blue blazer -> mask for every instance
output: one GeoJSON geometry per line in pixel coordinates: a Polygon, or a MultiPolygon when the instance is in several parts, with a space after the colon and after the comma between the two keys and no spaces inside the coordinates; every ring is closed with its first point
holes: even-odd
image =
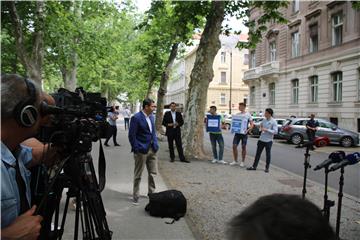
{"type": "Polygon", "coordinates": [[[152,127],[152,131],[151,133],[144,114],[143,112],[138,112],[131,118],[128,136],[131,146],[131,151],[135,153],[140,153],[147,154],[150,148],[151,147],[155,153],[159,148],[156,133],[153,114],[150,115],[150,118],[152,127]]]}

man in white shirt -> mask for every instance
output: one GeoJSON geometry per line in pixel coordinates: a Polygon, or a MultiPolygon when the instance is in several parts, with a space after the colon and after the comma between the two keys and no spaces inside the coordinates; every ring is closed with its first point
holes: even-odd
{"type": "MultiPolygon", "coordinates": [[[[239,125],[233,139],[233,155],[234,161],[229,164],[233,166],[239,165],[238,160],[238,152],[237,148],[241,140],[242,142],[242,160],[240,164],[240,167],[245,167],[246,149],[248,134],[252,129],[254,125],[253,126],[253,121],[251,116],[250,113],[249,113],[245,111],[246,105],[245,103],[239,103],[239,110],[240,112],[232,116],[234,123],[235,119],[237,121],[239,125]],[[250,127],[248,128],[249,123],[250,127]]],[[[233,130],[235,128],[232,128],[232,132],[233,130]]]]}

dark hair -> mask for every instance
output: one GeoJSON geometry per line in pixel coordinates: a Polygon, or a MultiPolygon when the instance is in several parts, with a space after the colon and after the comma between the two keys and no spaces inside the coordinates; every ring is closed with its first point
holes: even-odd
{"type": "Polygon", "coordinates": [[[270,108],[266,108],[265,111],[268,112],[272,117],[273,115],[273,110],[270,108]]]}
{"type": "Polygon", "coordinates": [[[119,108],[119,106],[115,106],[115,109],[118,110],[119,108]]]}
{"type": "Polygon", "coordinates": [[[215,106],[210,106],[210,109],[215,109],[216,112],[217,108],[216,106],[215,106]]]}
{"type": "Polygon", "coordinates": [[[152,102],[153,104],[154,102],[152,99],[148,98],[147,98],[143,100],[143,104],[142,105],[143,109],[145,109],[145,106],[151,106],[152,102]]]}
{"type": "Polygon", "coordinates": [[[295,240],[313,239],[320,240],[335,240],[335,235],[333,230],[322,214],[320,209],[313,203],[296,195],[280,194],[275,194],[261,197],[251,205],[244,210],[241,214],[232,219],[227,230],[227,239],[255,240],[286,240],[290,239],[295,240]]]}
{"type": "Polygon", "coordinates": [[[241,105],[245,107],[246,107],[246,103],[242,102],[238,104],[241,105]]]}
{"type": "Polygon", "coordinates": [[[176,107],[176,103],[175,102],[171,102],[170,105],[175,104],[176,107]]]}

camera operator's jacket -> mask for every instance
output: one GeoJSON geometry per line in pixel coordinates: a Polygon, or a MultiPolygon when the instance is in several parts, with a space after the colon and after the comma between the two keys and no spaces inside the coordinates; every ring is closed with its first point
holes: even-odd
{"type": "Polygon", "coordinates": [[[152,131],[150,131],[145,115],[141,110],[131,118],[128,136],[132,148],[131,151],[135,153],[141,153],[145,154],[149,152],[150,146],[155,153],[159,148],[156,133],[153,113],[149,116],[151,123],[152,131]]]}

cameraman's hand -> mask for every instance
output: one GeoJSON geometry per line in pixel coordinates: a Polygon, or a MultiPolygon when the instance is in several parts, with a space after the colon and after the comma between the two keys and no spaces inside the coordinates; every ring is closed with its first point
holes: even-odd
{"type": "Polygon", "coordinates": [[[40,234],[41,224],[42,219],[43,219],[40,215],[34,216],[33,215],[36,209],[36,208],[35,204],[31,209],[26,212],[15,219],[13,223],[7,227],[1,230],[1,239],[7,240],[8,239],[15,239],[30,240],[37,239],[40,234]]]}

